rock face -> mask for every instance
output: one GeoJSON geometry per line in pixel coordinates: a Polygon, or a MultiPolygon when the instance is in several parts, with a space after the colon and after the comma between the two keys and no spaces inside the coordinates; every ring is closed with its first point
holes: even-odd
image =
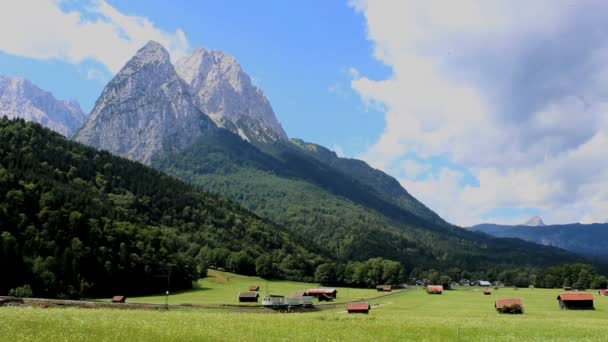
{"type": "Polygon", "coordinates": [[[66,136],[70,136],[73,132],[81,126],[86,119],[85,115],[76,101],[64,101],[56,99],[52,94],[39,88],[28,80],[21,77],[8,77],[0,76],[0,116],[6,116],[10,118],[22,118],[28,121],[36,122],[66,136]]]}
{"type": "Polygon", "coordinates": [[[542,221],[541,217],[537,216],[535,216],[531,218],[526,222],[522,225],[525,226],[538,227],[545,226],[544,222],[542,221]]]}
{"type": "Polygon", "coordinates": [[[190,87],[195,105],[210,117],[217,125],[228,129],[250,142],[259,142],[263,143],[289,139],[277,119],[269,102],[260,89],[252,84],[250,77],[244,72],[235,58],[220,51],[209,51],[199,47],[194,50],[192,54],[177,61],[176,66],[177,73],[190,87]]]}
{"type": "Polygon", "coordinates": [[[156,42],[149,42],[125,65],[103,91],[85,125],[75,134],[75,140],[99,148],[107,150],[118,155],[149,164],[157,153],[181,148],[190,144],[204,133],[217,128],[215,124],[204,114],[194,106],[187,85],[180,79],[171,63],[169,54],[166,49],[156,42]]]}

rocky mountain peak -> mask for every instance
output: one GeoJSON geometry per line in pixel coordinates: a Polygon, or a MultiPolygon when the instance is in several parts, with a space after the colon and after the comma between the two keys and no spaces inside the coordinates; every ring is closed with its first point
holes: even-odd
{"type": "Polygon", "coordinates": [[[169,53],[161,44],[151,41],[138,51],[106,86],[96,103],[87,122],[74,138],[78,141],[132,159],[149,164],[157,153],[187,146],[207,131],[216,127],[210,119],[194,106],[187,84],[179,77],[170,61],[169,53]]]}
{"type": "Polygon", "coordinates": [[[208,115],[220,126],[228,129],[239,135],[244,139],[251,142],[269,142],[289,139],[278,121],[268,100],[260,89],[253,85],[250,77],[245,73],[236,59],[232,56],[221,51],[211,51],[200,47],[193,50],[192,54],[181,59],[175,65],[178,74],[189,86],[196,106],[208,115]]]}
{"type": "Polygon", "coordinates": [[[12,77],[0,76],[0,116],[6,116],[10,118],[22,118],[29,121],[37,122],[53,130],[66,136],[70,136],[85,121],[86,117],[77,102],[72,100],[58,100],[49,92],[41,89],[25,78],[21,77],[12,77]]]}
{"type": "Polygon", "coordinates": [[[543,221],[540,216],[534,216],[531,218],[522,225],[526,226],[530,226],[534,227],[545,226],[544,222],[543,221]]]}

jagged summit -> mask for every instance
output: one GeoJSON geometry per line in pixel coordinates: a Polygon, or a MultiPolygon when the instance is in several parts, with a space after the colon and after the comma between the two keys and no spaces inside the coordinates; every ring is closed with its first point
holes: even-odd
{"type": "Polygon", "coordinates": [[[278,140],[289,140],[277,118],[268,100],[260,89],[252,84],[251,78],[244,72],[236,59],[232,56],[221,51],[213,51],[198,47],[193,50],[191,55],[185,57],[176,62],[176,70],[178,74],[189,86],[196,106],[220,126],[228,129],[239,135],[244,139],[251,142],[270,142],[278,140]]]}
{"type": "Polygon", "coordinates": [[[171,63],[168,51],[158,43],[150,41],[135,54],[108,84],[97,101],[87,123],[77,132],[75,139],[80,142],[112,152],[112,153],[149,164],[154,156],[161,152],[187,146],[207,131],[216,127],[210,119],[194,106],[188,87],[179,77],[171,63]]]}
{"type": "Polygon", "coordinates": [[[10,118],[22,118],[26,120],[39,123],[53,130],[66,136],[70,136],[74,131],[80,127],[86,118],[77,101],[71,100],[58,100],[49,92],[41,89],[24,77],[12,77],[0,76],[0,116],[6,116],[10,118]]]}
{"type": "Polygon", "coordinates": [[[534,227],[545,226],[544,222],[543,221],[540,216],[534,216],[524,223],[521,225],[526,226],[530,226],[534,227]]]}

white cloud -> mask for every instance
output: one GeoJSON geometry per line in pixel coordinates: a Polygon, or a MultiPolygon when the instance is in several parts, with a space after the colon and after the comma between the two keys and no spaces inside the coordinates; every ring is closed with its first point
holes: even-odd
{"type": "Polygon", "coordinates": [[[113,73],[117,72],[132,55],[149,40],[154,40],[164,45],[170,52],[173,58],[178,58],[186,53],[188,45],[184,32],[179,29],[172,33],[161,30],[146,18],[122,14],[104,0],[92,0],[85,10],[65,12],[61,10],[59,1],[45,0],[20,0],[3,5],[0,14],[0,50],[10,54],[37,59],[61,59],[75,64],[90,58],[106,66],[113,73]]]}
{"type": "Polygon", "coordinates": [[[375,81],[366,77],[360,72],[353,73],[351,85],[365,103],[384,106],[386,126],[380,138],[362,157],[375,166],[386,170],[409,161],[411,154],[423,159],[433,156],[446,156],[450,162],[467,169],[476,177],[479,185],[467,185],[463,173],[444,166],[437,166],[426,179],[417,179],[417,165],[409,165],[401,182],[409,191],[449,220],[462,225],[477,223],[489,213],[501,209],[534,209],[566,222],[605,220],[608,196],[603,190],[608,184],[608,158],[601,156],[608,147],[608,44],[608,25],[601,15],[608,7],[602,2],[538,1],[526,2],[466,0],[457,2],[435,1],[377,1],[359,0],[350,4],[366,16],[369,39],[374,43],[374,56],[393,69],[392,76],[375,81]]]}

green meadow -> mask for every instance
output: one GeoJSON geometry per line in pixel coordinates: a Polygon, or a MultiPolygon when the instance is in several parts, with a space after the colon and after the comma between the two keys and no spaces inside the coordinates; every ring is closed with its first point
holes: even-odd
{"type": "MultiPolygon", "coordinates": [[[[0,307],[0,340],[13,341],[72,341],[77,340],[110,341],[365,341],[608,341],[608,297],[596,297],[594,311],[560,311],[556,298],[560,290],[502,288],[485,297],[479,289],[461,289],[446,291],[441,295],[429,295],[422,289],[412,289],[386,297],[370,300],[372,309],[369,315],[349,315],[341,305],[334,309],[307,313],[282,314],[266,311],[247,313],[229,310],[207,309],[177,309],[168,311],[104,309],[0,307]],[[526,312],[522,315],[499,315],[493,308],[495,298],[518,297],[524,300],[526,312]]],[[[219,272],[199,282],[199,288],[172,296],[171,303],[196,303],[236,304],[236,291],[259,279],[228,274],[219,272]]],[[[272,293],[288,293],[313,284],[289,282],[271,282],[267,285],[272,293]]],[[[348,293],[352,298],[377,296],[377,292],[371,290],[341,289],[338,294],[348,293]]],[[[130,302],[164,303],[164,297],[129,298],[130,302]]]]}
{"type": "MultiPolygon", "coordinates": [[[[226,272],[222,272],[214,270],[208,270],[208,277],[198,281],[192,290],[178,292],[169,296],[169,303],[180,305],[243,305],[249,306],[257,304],[238,303],[237,295],[239,291],[248,291],[249,285],[255,285],[260,287],[260,302],[256,305],[261,305],[261,299],[266,293],[278,295],[290,295],[297,291],[302,291],[312,288],[322,287],[320,284],[285,281],[268,281],[258,277],[250,277],[226,272]]],[[[375,289],[361,289],[345,288],[335,287],[338,291],[338,297],[336,301],[338,303],[368,298],[379,295],[375,289]]],[[[165,295],[157,296],[135,297],[128,298],[129,302],[157,304],[165,304],[165,295]]],[[[108,302],[109,299],[102,299],[108,302]]]]}

